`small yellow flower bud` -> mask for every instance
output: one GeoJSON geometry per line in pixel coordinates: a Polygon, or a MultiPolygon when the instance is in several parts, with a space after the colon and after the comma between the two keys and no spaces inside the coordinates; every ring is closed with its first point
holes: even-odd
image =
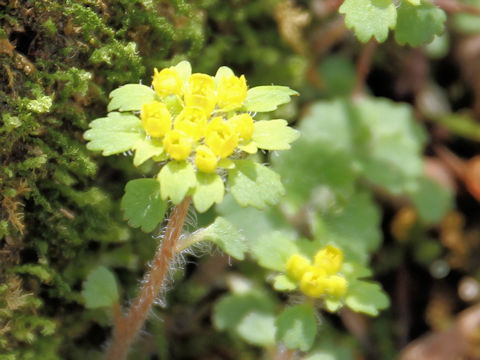
{"type": "Polygon", "coordinates": [[[303,293],[309,297],[318,298],[322,297],[325,293],[326,283],[326,273],[323,269],[319,268],[312,267],[309,271],[305,272],[302,277],[300,283],[300,288],[303,293]]]}
{"type": "Polygon", "coordinates": [[[215,107],[216,100],[213,91],[212,94],[209,96],[200,95],[192,93],[193,94],[186,94],[184,99],[186,107],[197,107],[201,109],[207,115],[205,116],[210,116],[215,107]]]}
{"type": "Polygon", "coordinates": [[[239,136],[243,141],[250,139],[254,131],[254,120],[250,115],[246,113],[242,113],[234,116],[227,121],[232,124],[232,125],[239,136]]]}
{"type": "Polygon", "coordinates": [[[213,77],[209,75],[201,73],[196,73],[191,75],[188,81],[188,93],[206,96],[214,92],[215,86],[215,82],[213,77]]]}
{"type": "Polygon", "coordinates": [[[210,122],[207,127],[205,138],[205,142],[216,155],[224,158],[232,154],[234,150],[238,143],[238,136],[231,125],[230,125],[220,117],[214,117],[210,122]]]}
{"type": "Polygon", "coordinates": [[[225,76],[220,79],[217,90],[217,96],[218,104],[221,109],[232,110],[237,108],[241,106],[244,102],[246,98],[247,94],[247,86],[245,77],[242,75],[240,78],[233,75],[231,76],[225,76]]]}
{"type": "Polygon", "coordinates": [[[333,274],[337,273],[340,269],[342,265],[343,259],[343,252],[338,248],[334,246],[329,245],[317,252],[314,259],[314,264],[316,267],[320,267],[324,269],[328,274],[333,274]]]}
{"type": "Polygon", "coordinates": [[[186,159],[190,155],[191,149],[191,139],[183,132],[175,129],[168,132],[165,136],[163,143],[165,149],[171,158],[178,160],[182,160],[186,159]]]}
{"type": "Polygon", "coordinates": [[[339,298],[344,296],[347,290],[347,280],[343,277],[339,275],[331,275],[326,278],[325,283],[325,292],[327,295],[339,298]]]}
{"type": "Polygon", "coordinates": [[[207,117],[202,109],[196,107],[192,107],[186,106],[175,119],[174,128],[175,129],[182,131],[196,141],[203,137],[206,129],[207,123],[207,117]]]}
{"type": "Polygon", "coordinates": [[[157,101],[152,102],[144,104],[141,110],[140,117],[142,121],[142,124],[145,130],[150,136],[158,138],[162,137],[170,130],[171,126],[171,116],[165,104],[157,101]]]}
{"type": "Polygon", "coordinates": [[[164,97],[173,94],[177,95],[181,95],[182,91],[183,81],[178,71],[174,68],[166,68],[161,70],[159,73],[155,67],[154,74],[152,84],[156,93],[160,97],[164,97]]]}
{"type": "Polygon", "coordinates": [[[294,254],[287,260],[286,267],[286,272],[289,277],[296,280],[300,280],[305,272],[312,266],[310,260],[303,256],[298,254],[294,254]]]}
{"type": "Polygon", "coordinates": [[[197,169],[203,172],[208,173],[214,172],[217,166],[218,161],[217,157],[209,147],[203,145],[199,145],[196,149],[195,163],[197,167],[197,169]]]}

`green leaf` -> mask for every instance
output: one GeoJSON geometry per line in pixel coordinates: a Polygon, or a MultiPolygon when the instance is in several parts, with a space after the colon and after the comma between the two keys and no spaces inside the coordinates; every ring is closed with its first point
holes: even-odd
{"type": "Polygon", "coordinates": [[[324,301],[325,307],[329,312],[334,313],[341,309],[343,306],[344,305],[342,301],[338,299],[330,298],[326,298],[324,301]]]}
{"type": "Polygon", "coordinates": [[[192,165],[186,161],[170,161],[164,166],[163,166],[158,175],[158,179],[160,183],[161,195],[164,200],[170,198],[174,204],[178,204],[185,198],[189,191],[195,187],[196,181],[195,171],[192,165]]]}
{"type": "Polygon", "coordinates": [[[347,153],[337,150],[328,144],[323,144],[318,141],[306,138],[306,132],[302,131],[300,139],[294,143],[289,151],[275,153],[271,156],[272,168],[279,173],[286,190],[286,197],[289,202],[299,207],[304,205],[316,191],[333,192],[332,196],[339,193],[343,196],[347,196],[353,192],[355,177],[352,158],[347,153]]]}
{"type": "Polygon", "coordinates": [[[143,139],[145,135],[140,119],[133,115],[122,114],[117,112],[108,113],[108,117],[98,118],[90,123],[90,129],[85,132],[84,138],[89,141],[87,145],[87,149],[94,151],[101,151],[104,156],[120,153],[133,149],[138,141],[143,139]]]}
{"type": "Polygon", "coordinates": [[[205,229],[201,231],[198,235],[202,240],[207,240],[212,242],[219,246],[224,252],[236,259],[240,260],[244,260],[244,255],[248,248],[245,238],[240,231],[224,218],[222,217],[217,217],[214,223],[209,226],[205,229]]]}
{"type": "Polygon", "coordinates": [[[252,252],[258,260],[259,265],[271,270],[280,271],[285,271],[285,265],[289,257],[299,250],[288,234],[284,234],[281,232],[275,231],[275,232],[263,234],[252,246],[252,252]]]}
{"type": "Polygon", "coordinates": [[[302,351],[308,351],[313,345],[317,332],[317,322],[314,309],[310,304],[303,304],[291,307],[284,310],[276,319],[275,324],[277,326],[276,339],[283,342],[286,348],[293,350],[298,348],[302,351]]]}
{"type": "Polygon", "coordinates": [[[162,200],[160,194],[160,183],[155,179],[136,179],[128,182],[125,188],[125,193],[121,202],[121,206],[124,211],[124,218],[129,221],[129,225],[135,228],[139,227],[146,232],[150,232],[163,220],[167,206],[167,202],[162,200]]]}
{"type": "Polygon", "coordinates": [[[294,232],[292,229],[291,225],[287,224],[284,218],[278,209],[274,208],[269,208],[262,211],[251,207],[243,208],[235,201],[231,194],[227,193],[222,203],[216,207],[217,212],[225,218],[241,231],[251,246],[256,243],[261,235],[275,231],[281,231],[285,233],[291,233],[294,238],[294,232]]]}
{"type": "Polygon", "coordinates": [[[297,92],[285,86],[258,86],[248,90],[246,100],[244,106],[247,111],[258,112],[269,112],[277,109],[278,106],[290,102],[290,96],[299,95],[297,92]]]}
{"type": "Polygon", "coordinates": [[[152,157],[156,157],[160,156],[164,154],[164,149],[161,141],[156,140],[149,137],[145,137],[144,139],[137,141],[134,147],[135,151],[135,155],[133,160],[134,166],[139,166],[146,161],[152,157]]]}
{"type": "Polygon", "coordinates": [[[414,120],[411,107],[405,104],[395,103],[386,99],[365,97],[356,101],[344,100],[338,100],[326,102],[320,102],[311,107],[311,112],[300,122],[301,139],[293,144],[291,149],[287,154],[293,151],[296,145],[304,139],[322,148],[329,148],[330,153],[341,154],[349,159],[350,165],[360,175],[369,181],[386,189],[395,194],[403,193],[412,186],[423,173],[423,165],[422,148],[425,141],[425,134],[423,130],[414,120]]]}
{"type": "Polygon", "coordinates": [[[259,209],[264,209],[269,205],[275,204],[284,193],[284,188],[280,181],[280,176],[275,172],[262,165],[249,160],[237,160],[235,163],[235,168],[228,170],[228,176],[231,193],[237,202],[242,206],[252,206],[259,209]]]}
{"type": "Polygon", "coordinates": [[[357,281],[352,284],[349,284],[345,301],[347,306],[354,311],[364,313],[373,316],[378,315],[379,311],[388,307],[389,305],[389,300],[379,284],[373,282],[357,281]]]}
{"type": "Polygon", "coordinates": [[[209,173],[197,172],[196,177],[197,178],[196,185],[193,195],[193,202],[196,210],[202,213],[208,210],[214,203],[219,204],[223,201],[224,193],[224,184],[222,180],[218,174],[214,173],[209,173]]]}
{"type": "Polygon", "coordinates": [[[265,294],[257,292],[250,292],[243,294],[226,296],[219,301],[214,308],[213,321],[216,328],[220,330],[227,330],[233,334],[241,337],[248,342],[252,344],[266,346],[273,345],[275,341],[275,328],[274,324],[275,318],[273,314],[275,305],[271,299],[265,294]]]}
{"type": "Polygon", "coordinates": [[[184,60],[185,61],[182,61],[175,66],[175,69],[179,72],[180,76],[184,82],[187,82],[191,75],[192,71],[191,65],[188,61],[184,60]]]}
{"type": "Polygon", "coordinates": [[[431,224],[440,222],[447,212],[447,211],[451,209],[453,200],[451,191],[446,188],[441,186],[434,181],[424,177],[424,178],[419,179],[417,186],[409,195],[419,214],[422,221],[428,224],[431,224]]]}
{"type": "Polygon", "coordinates": [[[275,315],[252,311],[244,317],[244,318],[237,328],[238,334],[249,343],[254,345],[267,347],[274,344],[275,324],[275,315]]]}
{"type": "Polygon", "coordinates": [[[298,131],[288,126],[288,122],[281,119],[277,119],[275,120],[265,120],[254,122],[255,128],[252,138],[258,148],[269,150],[285,150],[290,149],[290,143],[298,139],[299,135],[298,131]]]}
{"type": "Polygon", "coordinates": [[[373,36],[378,42],[382,42],[387,39],[389,30],[394,28],[396,23],[397,13],[394,2],[390,0],[345,0],[339,9],[340,13],[345,15],[345,23],[347,28],[351,29],[353,28],[358,39],[364,43],[368,42],[373,36]]]}
{"type": "Polygon", "coordinates": [[[152,102],[156,99],[156,95],[154,90],[147,86],[139,84],[128,84],[115,89],[110,94],[111,101],[108,105],[108,111],[118,110],[121,111],[140,111],[143,104],[147,103],[152,102]]]}
{"type": "Polygon", "coordinates": [[[302,360],[354,360],[357,358],[351,353],[354,347],[349,344],[338,344],[338,339],[332,340],[329,342],[322,338],[320,345],[315,347],[309,354],[302,358],[302,360]]]}
{"type": "Polygon", "coordinates": [[[312,230],[315,238],[322,242],[322,246],[330,243],[339,247],[343,250],[347,259],[361,263],[366,263],[369,257],[369,253],[377,249],[381,242],[380,221],[380,213],[377,207],[371,198],[370,194],[366,192],[358,192],[344,204],[339,203],[333,204],[326,211],[318,213],[314,222],[312,230]]]}
{"type": "Polygon", "coordinates": [[[436,6],[426,1],[422,1],[418,6],[413,5],[407,1],[402,1],[397,11],[397,24],[395,30],[395,40],[401,45],[408,44],[412,46],[418,46],[432,41],[435,35],[440,35],[444,29],[446,18],[445,12],[436,6]]]}
{"type": "Polygon", "coordinates": [[[426,136],[424,130],[415,121],[410,105],[395,103],[386,99],[365,98],[355,103],[354,107],[348,109],[351,122],[359,121],[357,126],[361,126],[360,136],[356,150],[360,171],[366,179],[385,188],[394,194],[404,193],[412,186],[423,173],[424,167],[422,153],[423,144],[426,136]]]}
{"type": "Polygon", "coordinates": [[[275,290],[280,291],[290,291],[294,290],[298,287],[297,286],[296,282],[292,281],[288,276],[281,274],[282,275],[277,275],[274,280],[273,286],[275,290]]]}
{"type": "Polygon", "coordinates": [[[90,309],[106,307],[111,307],[118,302],[118,298],[119,298],[117,286],[114,274],[104,266],[100,266],[90,273],[83,285],[82,295],[85,300],[85,306],[90,309]]]}
{"type": "Polygon", "coordinates": [[[221,66],[217,71],[214,79],[215,81],[216,86],[218,86],[222,77],[227,76],[227,77],[234,76],[234,74],[233,70],[228,67],[224,66],[221,66]]]}

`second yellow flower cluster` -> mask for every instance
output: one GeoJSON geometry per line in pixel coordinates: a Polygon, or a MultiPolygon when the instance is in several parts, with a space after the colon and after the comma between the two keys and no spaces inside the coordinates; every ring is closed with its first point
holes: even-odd
{"type": "Polygon", "coordinates": [[[187,159],[195,151],[195,164],[198,170],[208,173],[215,171],[219,160],[230,156],[238,145],[245,145],[252,136],[254,129],[254,120],[247,112],[235,113],[234,111],[242,106],[247,96],[247,88],[245,76],[237,77],[232,72],[227,72],[215,78],[206,74],[198,73],[182,77],[176,66],[159,71],[155,69],[152,85],[160,101],[149,102],[143,105],[140,116],[146,133],[152,137],[163,141],[163,146],[169,157],[178,161],[187,159]],[[172,103],[176,106],[166,106],[172,103]]]}
{"type": "Polygon", "coordinates": [[[340,298],[344,296],[347,290],[347,281],[339,272],[343,262],[343,252],[336,247],[329,245],[317,252],[314,258],[313,265],[309,259],[299,254],[295,254],[290,257],[286,264],[286,272],[289,277],[299,282],[300,290],[306,295],[313,298],[321,298],[325,296],[340,298]]]}

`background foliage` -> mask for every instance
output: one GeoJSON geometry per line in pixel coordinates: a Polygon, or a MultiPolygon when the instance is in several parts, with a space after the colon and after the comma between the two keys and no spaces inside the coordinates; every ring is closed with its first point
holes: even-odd
{"type": "MultiPolygon", "coordinates": [[[[425,340],[416,345],[441,354],[459,341],[441,341],[447,332],[464,325],[455,315],[480,299],[479,286],[478,171],[480,86],[478,1],[468,1],[465,11],[449,13],[444,32],[430,44],[415,48],[398,44],[417,45],[433,37],[428,31],[420,32],[427,38],[417,39],[404,34],[410,27],[400,21],[410,9],[406,1],[398,8],[394,32],[392,16],[373,29],[382,45],[362,45],[346,27],[353,28],[362,42],[371,38],[355,26],[355,17],[338,15],[339,1],[230,0],[182,1],[0,0],[0,107],[1,111],[0,188],[0,359],[99,359],[110,330],[111,314],[103,310],[87,310],[80,290],[89,273],[100,264],[115,271],[121,299],[133,299],[138,281],[159,240],[129,227],[122,218],[120,199],[127,181],[152,172],[152,162],[135,169],[127,155],[106,158],[87,152],[82,135],[91,120],[104,115],[110,91],[126,83],[150,82],[152,71],[188,59],[196,70],[212,74],[222,64],[249,78],[249,86],[272,83],[289,86],[303,95],[277,111],[278,117],[294,121],[302,136],[288,153],[259,155],[281,174],[287,193],[279,206],[264,212],[239,208],[228,196],[216,212],[236,226],[252,250],[248,261],[239,263],[216,251],[198,260],[192,257],[174,274],[175,288],[164,299],[169,311],[157,307],[153,316],[131,358],[214,359],[258,359],[275,353],[274,319],[285,304],[295,304],[295,299],[274,292],[268,282],[280,286],[270,271],[277,270],[270,249],[293,240],[306,249],[328,241],[344,246],[347,257],[371,267],[391,298],[391,308],[372,321],[347,310],[338,317],[323,315],[318,345],[284,331],[276,335],[286,344],[298,344],[303,349],[313,348],[304,359],[394,358],[414,339],[432,329],[434,346],[425,340]],[[350,95],[361,93],[362,76],[366,76],[366,96],[355,101],[350,95]],[[372,48],[370,71],[361,64],[372,48]],[[266,330],[254,333],[252,327],[266,330]]],[[[297,315],[313,328],[308,308],[290,307],[277,318],[279,329],[297,315]]],[[[207,231],[205,236],[235,258],[244,257],[243,245],[229,249],[207,231]]],[[[192,229],[209,223],[215,214],[210,212],[191,222],[192,229]]],[[[478,350],[474,345],[453,351],[474,358],[478,350]]],[[[435,7],[433,16],[440,22],[446,21],[435,7]]],[[[344,14],[353,1],[346,1],[340,10],[344,14]]],[[[376,298],[366,298],[365,304],[376,304],[376,298]]]]}

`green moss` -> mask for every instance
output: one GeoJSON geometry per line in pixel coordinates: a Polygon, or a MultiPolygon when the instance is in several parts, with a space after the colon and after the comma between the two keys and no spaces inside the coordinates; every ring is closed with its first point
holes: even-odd
{"type": "Polygon", "coordinates": [[[102,264],[121,270],[123,292],[131,297],[136,293],[138,276],[156,248],[157,240],[148,235],[129,229],[120,212],[119,201],[127,180],[152,171],[152,163],[138,169],[131,166],[131,160],[120,156],[105,159],[86,150],[82,135],[91,120],[104,115],[110,91],[125,83],[148,83],[154,67],[168,66],[183,59],[191,59],[197,71],[211,72],[221,64],[230,65],[237,73],[250,72],[251,85],[276,81],[289,86],[296,66],[284,66],[295,59],[283,46],[275,29],[257,33],[257,24],[272,23],[273,1],[244,2],[230,1],[142,0],[97,1],[91,0],[70,0],[63,2],[52,0],[9,2],[1,12],[0,38],[14,38],[24,64],[20,67],[12,55],[0,53],[2,65],[0,93],[1,118],[0,131],[2,165],[0,171],[0,248],[3,252],[0,271],[0,324],[9,323],[10,328],[0,340],[0,357],[7,359],[81,359],[98,357],[104,343],[89,336],[89,330],[97,323],[104,338],[109,336],[109,313],[84,310],[79,290],[90,269],[102,264]],[[26,301],[14,307],[6,306],[6,296],[13,293],[26,301]],[[25,70],[25,64],[36,68],[32,73],[25,70]],[[9,69],[13,82],[9,77],[2,69],[9,69]]]}

